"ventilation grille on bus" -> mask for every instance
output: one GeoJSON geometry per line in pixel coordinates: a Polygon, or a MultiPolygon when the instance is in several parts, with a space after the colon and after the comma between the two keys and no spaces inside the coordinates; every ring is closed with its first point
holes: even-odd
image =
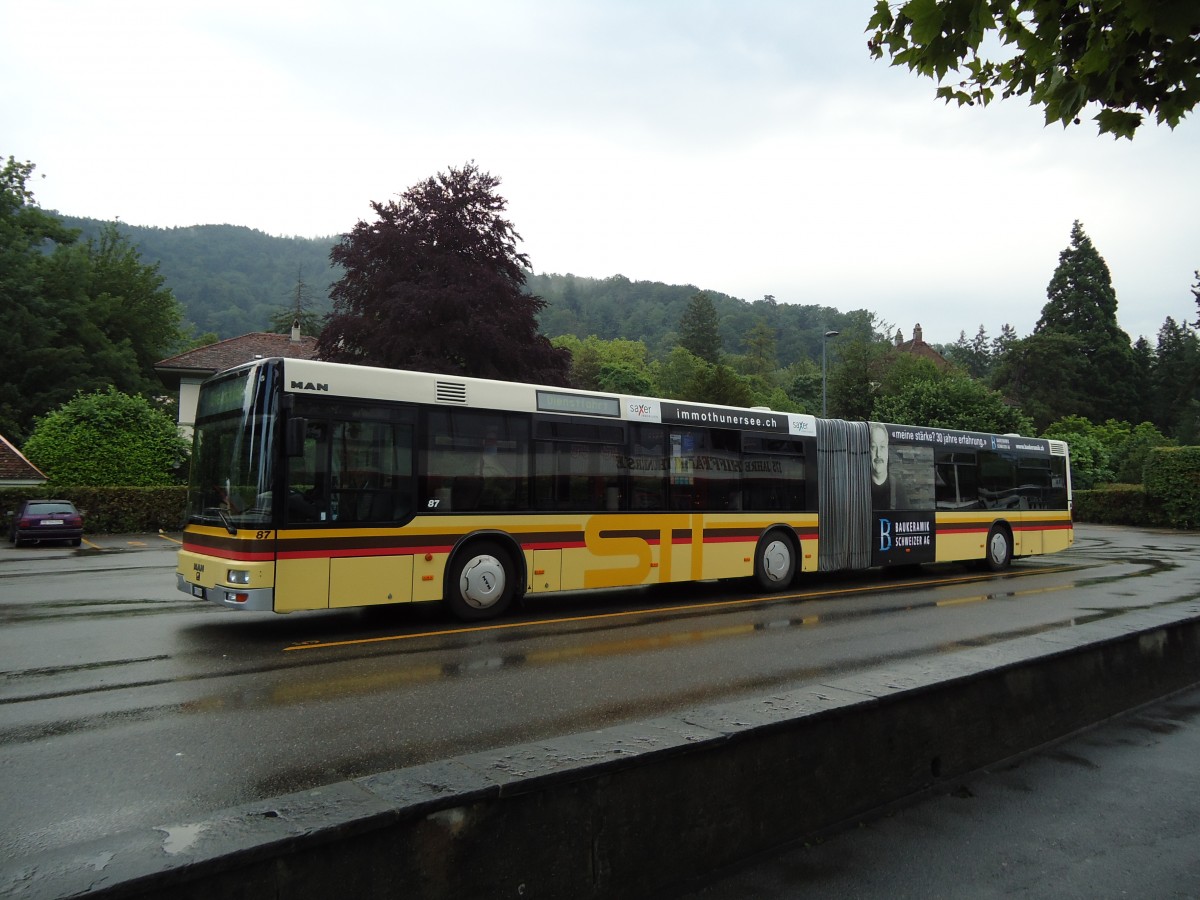
{"type": "Polygon", "coordinates": [[[440,381],[436,383],[436,402],[455,403],[465,404],[467,400],[466,384],[457,383],[443,382],[440,381]]]}
{"type": "Polygon", "coordinates": [[[1064,442],[1056,440],[1049,440],[1048,442],[1051,455],[1056,456],[1067,456],[1067,444],[1064,442]]]}

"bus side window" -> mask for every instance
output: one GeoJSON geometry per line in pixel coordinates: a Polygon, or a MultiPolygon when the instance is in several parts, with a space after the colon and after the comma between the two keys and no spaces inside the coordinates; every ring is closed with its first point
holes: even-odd
{"type": "Polygon", "coordinates": [[[630,508],[634,510],[661,510],[666,508],[666,484],[665,429],[660,425],[637,425],[632,428],[633,433],[629,456],[625,464],[629,471],[630,508]]]}
{"type": "Polygon", "coordinates": [[[520,414],[469,410],[435,410],[428,414],[426,433],[427,470],[422,483],[422,510],[442,512],[505,511],[529,508],[529,426],[527,417],[520,414]]]}
{"type": "Polygon", "coordinates": [[[741,460],[740,432],[723,429],[682,427],[670,429],[670,476],[671,508],[678,510],[701,510],[724,511],[742,509],[741,460]]]}
{"type": "Polygon", "coordinates": [[[412,513],[411,492],[408,487],[412,471],[412,425],[378,421],[336,422],[333,432],[332,496],[330,502],[330,518],[337,521],[389,523],[406,520],[412,513]]]}
{"type": "Polygon", "coordinates": [[[979,508],[985,505],[985,498],[979,484],[977,459],[974,453],[938,451],[935,458],[935,499],[937,509],[970,509],[979,508]]]}
{"type": "Polygon", "coordinates": [[[746,510],[800,511],[805,509],[806,493],[805,477],[806,473],[803,444],[795,438],[772,435],[748,435],[743,435],[742,490],[746,510]]]}

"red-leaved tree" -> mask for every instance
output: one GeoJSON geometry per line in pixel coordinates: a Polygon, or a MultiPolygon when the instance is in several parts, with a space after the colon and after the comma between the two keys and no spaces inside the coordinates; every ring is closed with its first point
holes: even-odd
{"type": "Polygon", "coordinates": [[[345,273],[330,291],[334,307],[318,340],[318,354],[322,359],[404,369],[560,385],[566,383],[570,358],[539,333],[536,319],[545,301],[524,291],[528,258],[515,248],[520,237],[503,214],[507,202],[495,192],[500,180],[471,163],[439,174],[408,189],[397,201],[370,203],[378,219],[372,222],[360,221],[334,248],[330,257],[345,273]]]}

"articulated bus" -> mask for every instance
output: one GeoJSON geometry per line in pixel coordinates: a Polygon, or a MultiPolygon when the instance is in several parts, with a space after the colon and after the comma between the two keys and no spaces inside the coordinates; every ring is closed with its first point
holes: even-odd
{"type": "Polygon", "coordinates": [[[572,590],[749,577],[764,591],[784,591],[800,573],[971,560],[999,571],[1017,557],[1066,550],[1073,542],[1068,447],[1057,441],[813,416],[294,359],[259,359],[205,381],[198,399],[185,531],[176,575],[180,591],[233,609],[284,612],[389,604],[441,603],[465,621],[497,616],[521,596],[572,590]]]}

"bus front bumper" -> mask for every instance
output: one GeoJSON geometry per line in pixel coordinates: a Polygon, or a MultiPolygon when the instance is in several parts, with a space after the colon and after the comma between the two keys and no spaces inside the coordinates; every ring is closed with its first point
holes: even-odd
{"type": "Polygon", "coordinates": [[[242,586],[226,586],[220,585],[208,587],[188,582],[182,573],[177,572],[177,590],[196,598],[209,601],[229,608],[242,610],[270,612],[274,609],[274,588],[250,588],[242,586]]]}

